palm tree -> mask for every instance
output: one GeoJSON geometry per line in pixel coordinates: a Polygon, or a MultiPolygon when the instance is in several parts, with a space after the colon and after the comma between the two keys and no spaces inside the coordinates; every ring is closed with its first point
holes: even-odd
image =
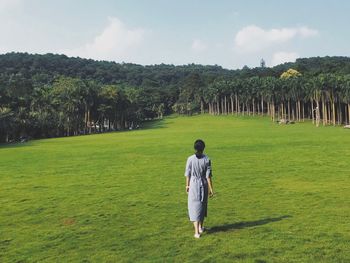
{"type": "Polygon", "coordinates": [[[345,114],[347,121],[346,121],[349,125],[350,123],[350,75],[345,75],[343,78],[342,93],[343,97],[343,101],[346,105],[347,106],[346,108],[347,114],[345,114]]]}
{"type": "MultiPolygon", "coordinates": [[[[5,142],[9,142],[9,135],[12,129],[13,123],[13,118],[14,114],[10,108],[4,107],[0,107],[0,135],[4,134],[5,135],[3,139],[4,139],[5,142]]],[[[0,142],[2,138],[0,136],[0,142]]]]}
{"type": "Polygon", "coordinates": [[[83,126],[83,117],[85,108],[84,97],[83,91],[86,90],[85,83],[79,79],[77,79],[66,77],[59,77],[54,83],[52,88],[53,100],[53,105],[57,108],[59,115],[59,125],[66,131],[64,135],[77,135],[83,126]]]}

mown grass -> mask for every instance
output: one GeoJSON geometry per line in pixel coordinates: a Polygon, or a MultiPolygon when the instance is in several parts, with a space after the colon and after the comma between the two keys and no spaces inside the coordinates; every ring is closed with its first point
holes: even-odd
{"type": "Polygon", "coordinates": [[[335,127],[315,127],[310,123],[279,126],[262,117],[194,116],[190,117],[169,117],[142,130],[76,137],[40,140],[14,146],[0,146],[0,262],[350,262],[350,131],[335,127]],[[184,186],[185,180],[183,175],[186,158],[191,154],[193,141],[198,138],[204,139],[207,145],[206,151],[213,163],[213,181],[217,196],[210,200],[206,226],[210,229],[198,240],[194,240],[192,227],[187,218],[187,197],[184,186]]]}

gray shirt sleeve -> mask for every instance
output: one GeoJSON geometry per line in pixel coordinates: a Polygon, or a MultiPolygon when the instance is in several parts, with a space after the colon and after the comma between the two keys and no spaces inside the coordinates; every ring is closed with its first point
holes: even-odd
{"type": "Polygon", "coordinates": [[[185,175],[186,177],[191,176],[192,166],[192,162],[191,157],[188,157],[186,164],[185,173],[185,175]]]}

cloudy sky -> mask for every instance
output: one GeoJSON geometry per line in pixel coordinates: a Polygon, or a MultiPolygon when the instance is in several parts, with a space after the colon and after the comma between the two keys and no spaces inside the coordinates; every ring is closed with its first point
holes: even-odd
{"type": "Polygon", "coordinates": [[[350,32],[348,28],[350,24],[350,1],[340,0],[296,0],[292,1],[276,0],[216,0],[113,0],[0,0],[0,54],[13,51],[35,53],[56,53],[93,59],[144,64],[186,64],[190,63],[217,64],[227,68],[240,68],[246,65],[251,67],[258,66],[261,58],[264,58],[268,66],[294,60],[299,57],[334,55],[350,56],[350,32]]]}

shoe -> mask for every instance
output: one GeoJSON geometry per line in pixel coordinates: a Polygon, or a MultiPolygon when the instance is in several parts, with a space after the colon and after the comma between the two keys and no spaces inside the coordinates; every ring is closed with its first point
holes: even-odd
{"type": "Polygon", "coordinates": [[[196,238],[200,238],[200,234],[194,234],[195,239],[196,238]]]}
{"type": "Polygon", "coordinates": [[[199,231],[200,234],[204,232],[205,230],[204,226],[203,228],[200,228],[199,231]]]}

